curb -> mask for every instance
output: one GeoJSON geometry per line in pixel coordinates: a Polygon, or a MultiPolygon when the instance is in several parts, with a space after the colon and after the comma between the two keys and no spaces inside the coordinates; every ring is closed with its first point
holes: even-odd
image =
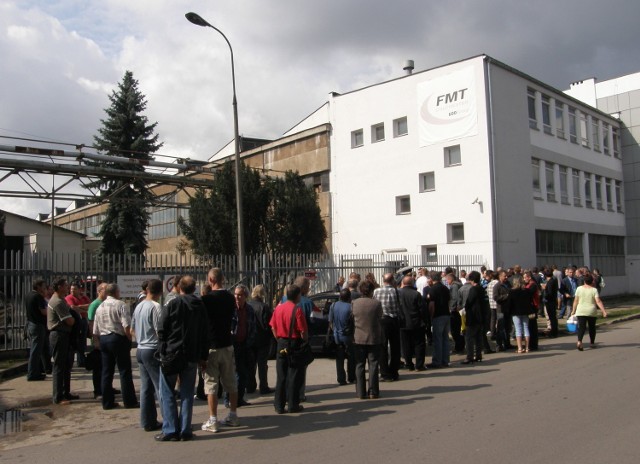
{"type": "Polygon", "coordinates": [[[26,373],[28,369],[28,362],[22,362],[24,363],[19,363],[5,369],[0,370],[0,382],[7,380],[12,379],[26,373]]]}
{"type": "Polygon", "coordinates": [[[615,319],[601,323],[601,325],[610,325],[629,321],[637,319],[640,319],[640,314],[635,314],[616,319],[615,319]]]}

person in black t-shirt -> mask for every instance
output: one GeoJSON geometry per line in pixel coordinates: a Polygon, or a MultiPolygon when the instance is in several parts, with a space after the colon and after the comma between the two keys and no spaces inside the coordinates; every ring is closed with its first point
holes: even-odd
{"type": "Polygon", "coordinates": [[[430,276],[433,283],[429,291],[429,304],[428,309],[432,320],[433,340],[433,349],[432,362],[425,367],[430,368],[435,368],[448,367],[450,358],[449,334],[450,330],[450,312],[449,308],[450,292],[448,288],[441,283],[442,277],[440,272],[433,271],[430,276]]]}
{"type": "Polygon", "coordinates": [[[50,356],[48,352],[46,341],[47,333],[47,304],[44,297],[46,293],[47,286],[43,279],[38,279],[33,282],[32,290],[27,296],[25,302],[27,317],[27,332],[31,347],[29,357],[27,377],[27,381],[35,381],[44,380],[46,376],[45,372],[48,364],[47,360],[50,356]]]}

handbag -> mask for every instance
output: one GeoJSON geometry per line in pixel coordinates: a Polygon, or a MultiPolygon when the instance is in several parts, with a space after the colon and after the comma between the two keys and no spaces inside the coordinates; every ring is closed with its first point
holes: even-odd
{"type": "Polygon", "coordinates": [[[179,349],[174,352],[161,354],[160,359],[161,369],[165,376],[176,375],[183,371],[188,364],[186,356],[181,345],[179,349]]]}
{"type": "Polygon", "coordinates": [[[304,368],[313,362],[315,358],[311,348],[308,342],[303,342],[296,347],[292,347],[291,341],[295,324],[295,316],[299,306],[295,306],[292,312],[291,323],[290,323],[287,353],[288,353],[289,361],[290,366],[296,368],[304,368]]]}
{"type": "Polygon", "coordinates": [[[101,365],[101,351],[95,348],[87,354],[85,358],[85,368],[87,371],[91,371],[95,369],[101,365]]]}

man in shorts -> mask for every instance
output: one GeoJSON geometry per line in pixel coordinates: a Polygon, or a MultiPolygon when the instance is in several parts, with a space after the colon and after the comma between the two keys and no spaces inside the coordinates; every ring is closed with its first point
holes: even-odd
{"type": "Polygon", "coordinates": [[[224,282],[224,276],[221,269],[213,268],[209,271],[208,280],[212,290],[202,297],[208,320],[208,334],[209,352],[205,372],[205,391],[208,401],[209,419],[201,425],[203,430],[215,433],[219,431],[220,425],[224,425],[234,427],[239,425],[237,414],[238,393],[232,331],[232,323],[235,312],[235,300],[233,295],[222,286],[224,282]],[[217,416],[218,399],[217,394],[219,383],[229,395],[230,414],[223,420],[219,420],[217,416]]]}

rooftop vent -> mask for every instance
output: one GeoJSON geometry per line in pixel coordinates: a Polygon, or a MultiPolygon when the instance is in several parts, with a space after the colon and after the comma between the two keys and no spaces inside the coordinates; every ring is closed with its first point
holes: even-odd
{"type": "Polygon", "coordinates": [[[409,60],[405,61],[403,69],[405,71],[406,75],[410,75],[413,73],[414,67],[414,61],[412,60],[409,60]]]}

